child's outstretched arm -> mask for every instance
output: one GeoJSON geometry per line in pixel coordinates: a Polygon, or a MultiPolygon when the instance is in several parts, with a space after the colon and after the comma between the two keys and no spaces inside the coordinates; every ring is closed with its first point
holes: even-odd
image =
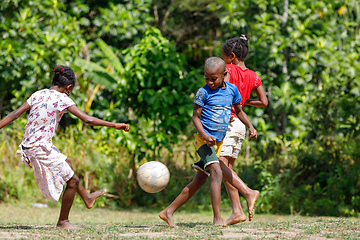
{"type": "Polygon", "coordinates": [[[259,87],[255,89],[255,91],[258,97],[258,99],[247,99],[245,103],[245,105],[253,106],[256,107],[260,107],[265,108],[268,104],[268,100],[264,89],[261,84],[259,87]]]}
{"type": "Polygon", "coordinates": [[[238,105],[233,105],[235,110],[235,112],[237,116],[240,120],[240,121],[244,123],[245,126],[249,129],[250,133],[250,137],[252,140],[256,140],[257,138],[257,132],[255,128],[252,125],[250,121],[247,116],[247,115],[242,109],[240,104],[236,104],[238,105]]]}
{"type": "Polygon", "coordinates": [[[207,143],[208,146],[212,146],[216,144],[216,140],[214,137],[210,136],[207,134],[205,132],[200,119],[202,110],[202,108],[200,105],[196,104],[194,104],[192,121],[197,131],[201,136],[207,143]]]}
{"type": "Polygon", "coordinates": [[[94,126],[105,126],[115,128],[115,129],[120,130],[129,131],[130,126],[124,123],[116,123],[110,122],[94,117],[88,115],[79,109],[76,105],[71,105],[73,106],[68,107],[68,111],[80,119],[85,123],[94,126]]]}
{"type": "Polygon", "coordinates": [[[0,129],[1,129],[9,124],[15,120],[19,117],[25,112],[30,109],[30,105],[26,102],[24,104],[17,109],[12,112],[6,116],[3,120],[0,121],[0,129]]]}

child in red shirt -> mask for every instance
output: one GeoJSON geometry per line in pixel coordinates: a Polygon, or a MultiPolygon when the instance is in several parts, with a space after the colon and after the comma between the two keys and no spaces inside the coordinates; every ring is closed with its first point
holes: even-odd
{"type": "MultiPolygon", "coordinates": [[[[248,37],[244,35],[240,36],[242,37],[229,39],[222,47],[222,57],[226,64],[227,76],[225,80],[236,85],[242,97],[242,100],[240,104],[243,109],[245,105],[260,107],[266,107],[268,102],[260,77],[253,71],[247,68],[244,61],[247,57],[249,51],[248,44],[248,37]],[[252,91],[255,91],[259,99],[250,99],[252,91]]],[[[232,109],[233,120],[229,125],[220,155],[220,163],[225,165],[232,169],[235,161],[239,154],[243,140],[245,139],[246,129],[242,122],[237,118],[232,109]]],[[[224,226],[238,223],[246,220],[246,218],[241,207],[238,191],[224,179],[224,183],[228,193],[232,206],[233,214],[224,222],[224,226]]],[[[254,214],[255,203],[259,196],[259,192],[251,189],[242,181],[242,188],[239,190],[246,199],[248,207],[249,217],[249,221],[251,221],[254,214]]]]}

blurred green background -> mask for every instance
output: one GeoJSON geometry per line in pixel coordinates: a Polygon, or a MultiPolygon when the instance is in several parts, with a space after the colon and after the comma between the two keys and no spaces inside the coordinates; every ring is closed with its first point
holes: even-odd
{"type": "MultiPolygon", "coordinates": [[[[113,209],[143,207],[158,209],[168,205],[191,179],[195,172],[190,166],[196,159],[194,141],[195,130],[191,120],[194,93],[205,83],[202,75],[204,60],[210,56],[220,56],[221,45],[228,39],[248,33],[250,52],[245,65],[260,74],[269,102],[268,108],[263,109],[246,106],[244,110],[259,133],[258,141],[245,141],[234,169],[249,186],[262,192],[256,208],[257,213],[347,216],[360,216],[360,76],[359,50],[360,46],[360,6],[357,0],[340,1],[280,0],[225,1],[221,0],[112,0],[1,0],[0,9],[0,118],[4,117],[23,103],[36,90],[50,87],[52,75],[51,69],[58,65],[66,65],[73,68],[77,76],[77,84],[71,97],[85,113],[111,121],[126,122],[132,126],[129,134],[111,129],[87,126],[69,114],[64,116],[55,138],[55,144],[71,161],[84,186],[90,191],[106,188],[111,195],[99,199],[95,206],[113,209]],[[135,172],[142,163],[154,160],[161,161],[169,167],[171,178],[168,187],[159,193],[153,194],[144,193],[137,185],[135,172]]],[[[25,115],[0,131],[0,202],[36,202],[55,205],[43,197],[37,185],[31,169],[25,167],[15,152],[21,141],[26,120],[25,115]]],[[[209,189],[207,185],[184,207],[190,211],[198,211],[211,208],[209,189]]],[[[222,208],[231,208],[224,188],[222,194],[222,208]]],[[[76,198],[76,204],[80,204],[82,199],[76,198]]]]}

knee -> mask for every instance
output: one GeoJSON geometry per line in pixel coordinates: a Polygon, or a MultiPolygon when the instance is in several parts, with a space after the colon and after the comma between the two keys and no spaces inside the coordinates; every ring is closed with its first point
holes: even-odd
{"type": "Polygon", "coordinates": [[[221,156],[220,158],[219,156],[219,161],[221,165],[224,165],[231,169],[233,169],[234,162],[235,160],[234,158],[221,156]]]}
{"type": "Polygon", "coordinates": [[[73,188],[77,188],[79,184],[80,181],[78,176],[76,175],[74,175],[67,183],[69,187],[73,188]]]}
{"type": "Polygon", "coordinates": [[[212,179],[220,181],[222,181],[222,171],[219,164],[214,163],[214,167],[213,165],[210,169],[210,171],[212,178],[212,179]]]}
{"type": "Polygon", "coordinates": [[[219,162],[220,164],[224,164],[224,165],[228,166],[228,161],[226,157],[221,156],[220,158],[219,156],[219,162]]]}

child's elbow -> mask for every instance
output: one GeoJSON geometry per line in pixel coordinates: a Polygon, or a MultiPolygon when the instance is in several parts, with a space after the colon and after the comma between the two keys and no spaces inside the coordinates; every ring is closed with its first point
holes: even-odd
{"type": "Polygon", "coordinates": [[[264,108],[268,106],[268,101],[267,97],[263,98],[260,98],[259,101],[261,102],[261,106],[260,107],[264,108]]]}
{"type": "Polygon", "coordinates": [[[268,105],[268,101],[267,98],[264,102],[263,100],[263,108],[267,107],[268,105]]]}

